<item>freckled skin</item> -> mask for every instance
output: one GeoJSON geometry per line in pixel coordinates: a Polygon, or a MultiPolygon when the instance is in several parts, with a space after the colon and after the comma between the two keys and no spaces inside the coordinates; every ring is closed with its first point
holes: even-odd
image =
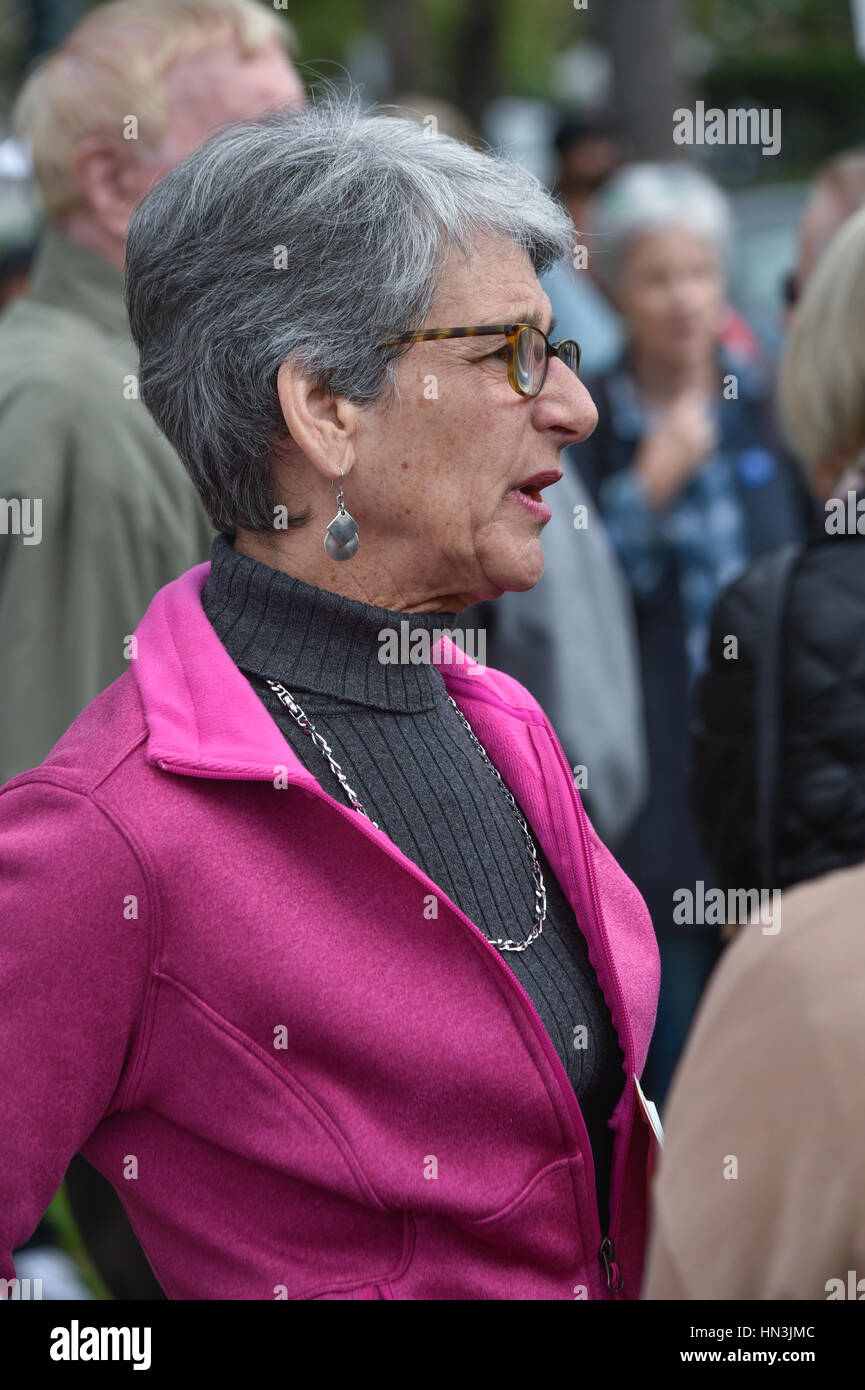
{"type": "MultiPolygon", "coordinates": [[[[407,611],[459,610],[475,601],[534,586],[544,569],[541,536],[544,523],[505,494],[537,472],[561,469],[560,452],[567,445],[585,439],[595,427],[598,412],[584,386],[562,362],[552,358],[542,392],[534,399],[523,398],[509,387],[505,358],[496,356],[505,339],[491,337],[414,344],[400,358],[397,376],[398,396],[391,405],[381,398],[365,410],[324,395],[286,363],[279,371],[278,387],[284,418],[297,448],[274,461],[277,492],[291,512],[310,506],[313,520],[298,532],[238,533],[237,549],[321,587],[380,606],[407,611]],[[324,530],[336,511],[336,488],[327,488],[343,468],[345,505],[359,525],[360,546],[352,560],[334,563],[323,551],[324,530]],[[423,396],[430,376],[437,378],[437,400],[423,396]]],[[[521,321],[530,311],[539,311],[542,328],[550,324],[551,308],[525,252],[506,243],[479,238],[471,262],[453,252],[426,322],[416,328],[521,321]]]]}

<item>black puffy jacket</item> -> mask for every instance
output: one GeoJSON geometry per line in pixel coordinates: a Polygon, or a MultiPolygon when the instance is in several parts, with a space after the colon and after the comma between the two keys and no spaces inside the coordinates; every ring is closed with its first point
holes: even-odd
{"type": "Polygon", "coordinates": [[[703,849],[724,888],[785,887],[865,859],[865,535],[827,535],[821,527],[797,559],[791,572],[780,632],[777,702],[773,702],[778,759],[773,827],[774,883],[762,885],[756,798],[757,769],[762,749],[757,735],[756,692],[760,661],[765,659],[764,597],[773,556],[764,556],[721,594],[713,614],[707,670],[698,688],[689,783],[703,849]],[[732,660],[723,653],[731,650],[730,635],[738,638],[738,655],[732,660]]]}

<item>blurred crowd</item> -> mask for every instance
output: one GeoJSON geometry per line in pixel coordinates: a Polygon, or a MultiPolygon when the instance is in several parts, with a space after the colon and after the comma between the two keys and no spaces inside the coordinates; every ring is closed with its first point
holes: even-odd
{"type": "MultiPolygon", "coordinates": [[[[704,1094],[733,1084],[758,1087],[741,1123],[781,1104],[782,1074],[755,1080],[744,1040],[754,1013],[795,1035],[794,1002],[774,995],[761,974],[771,935],[736,962],[736,985],[691,1028],[708,986],[751,928],[723,913],[688,922],[675,912],[682,891],[775,890],[826,881],[838,933],[853,930],[865,856],[864,540],[854,525],[827,527],[827,502],[836,497],[855,518],[865,454],[865,151],[842,151],[817,173],[798,235],[798,255],[777,295],[789,337],[780,362],[773,361],[727,294],[738,245],[728,196],[688,158],[650,165],[635,159],[611,109],[563,113],[555,138],[556,191],[574,221],[573,256],[543,277],[555,318],[551,339],[576,339],[599,423],[588,441],[567,450],[544,536],[545,572],[535,588],[477,606],[462,619],[485,628],[487,665],[505,670],[529,688],[551,718],[592,821],[648,903],[660,947],[662,978],[658,1018],[642,1087],[662,1112],[676,1141],[657,1210],[670,1247],[654,1249],[650,1295],[683,1297],[677,1202],[705,1139],[704,1094]]],[[[209,555],[212,530],[183,466],[136,397],[136,362],[123,302],[123,242],[131,210],[150,184],[224,123],[306,101],[289,24],[248,0],[153,7],[161,43],[142,58],[139,6],[125,0],[97,8],[27,79],[16,103],[16,131],[29,148],[45,214],[36,243],[12,246],[0,260],[0,498],[41,500],[41,543],[0,549],[0,624],[6,661],[0,695],[0,783],[39,763],[79,712],[126,668],[118,633],[131,633],[156,590],[209,555]],[[157,150],[117,135],[129,113],[154,110],[164,138],[157,150]]],[[[66,1177],[69,1202],[101,1275],[116,1298],[162,1296],[110,1187],[78,1157],[66,1177]]],[[[785,929],[801,954],[792,966],[819,991],[834,984],[817,959],[848,960],[843,943],[813,944],[807,929],[821,909],[805,892],[786,909],[785,929]]],[[[477,139],[460,114],[416,93],[396,105],[417,121],[437,111],[440,135],[477,139]]],[[[55,1238],[44,1222],[30,1243],[41,1250],[55,1238]]]]}

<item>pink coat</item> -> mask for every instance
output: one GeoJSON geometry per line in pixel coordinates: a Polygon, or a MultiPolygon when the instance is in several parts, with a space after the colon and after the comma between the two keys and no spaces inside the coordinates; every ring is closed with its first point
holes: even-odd
{"type": "Polygon", "coordinates": [[[199,601],[210,564],[202,564],[159,591],[142,620],[129,669],[83,712],[40,767],[16,777],[0,792],[0,1277],[13,1277],[11,1251],[30,1236],[78,1149],[111,1182],[169,1299],[552,1299],[638,1297],[644,1256],[650,1131],[634,1099],[656,1011],[659,970],[655,939],[645,904],[586,819],[559,741],[536,701],[511,677],[449,663],[447,638],[435,658],[454,697],[515,795],[578,916],[624,1052],[626,1078],[614,1117],[610,1233],[599,1230],[590,1144],[572,1085],[530,999],[502,957],[464,913],[386,836],[307,772],[214,632],[199,601]],[[609,1276],[600,1252],[606,1234],[614,1246],[609,1276]]]}

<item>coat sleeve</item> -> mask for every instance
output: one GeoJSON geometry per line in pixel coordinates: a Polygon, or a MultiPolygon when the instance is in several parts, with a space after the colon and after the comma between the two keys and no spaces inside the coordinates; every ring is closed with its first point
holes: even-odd
{"type": "Polygon", "coordinates": [[[0,1056],[0,1279],[14,1279],[12,1252],[30,1237],[63,1179],[67,1165],[106,1113],[121,1105],[131,1077],[150,956],[146,887],[139,864],[123,833],[86,797],[34,776],[12,782],[0,795],[0,1056]]]}

